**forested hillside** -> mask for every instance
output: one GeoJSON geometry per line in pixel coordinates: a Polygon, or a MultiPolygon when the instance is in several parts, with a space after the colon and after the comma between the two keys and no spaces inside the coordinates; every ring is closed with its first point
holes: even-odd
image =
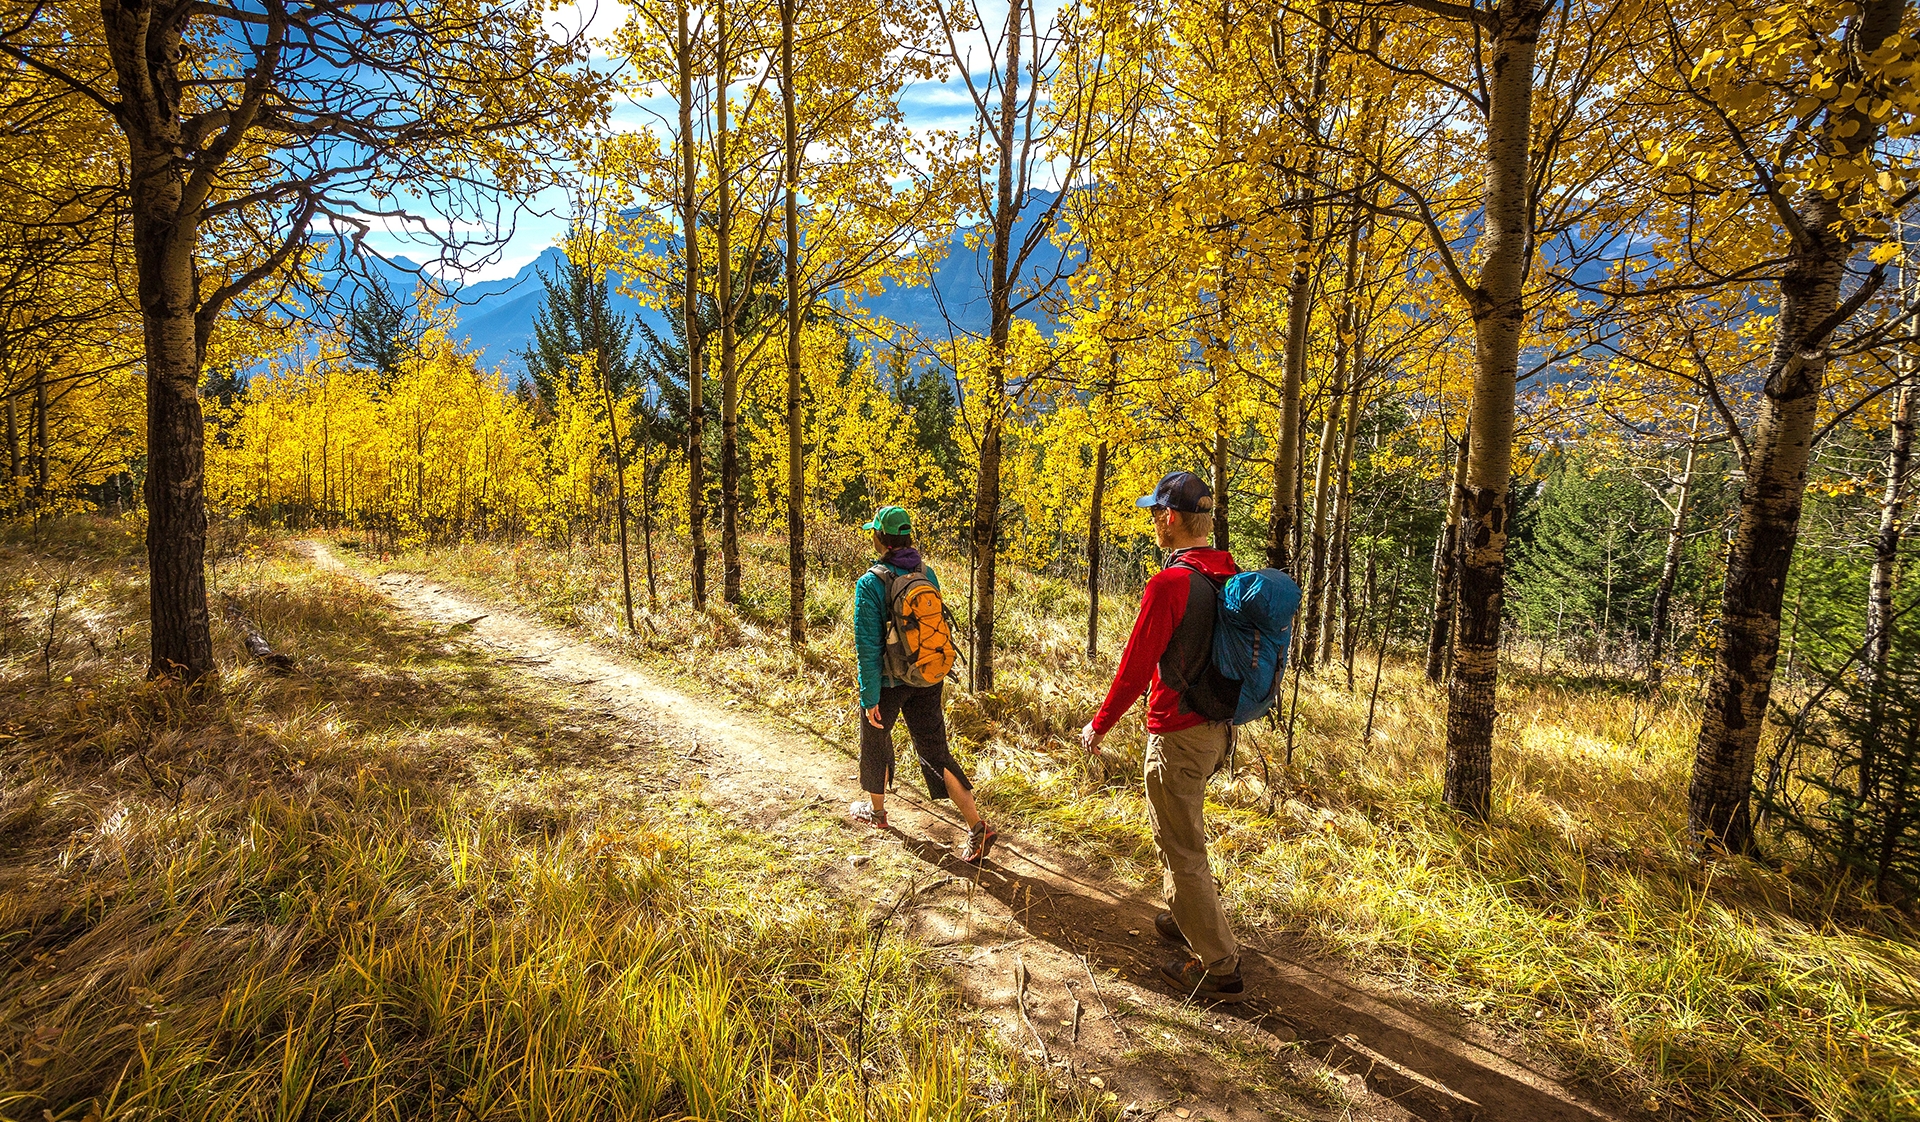
{"type": "Polygon", "coordinates": [[[0,496],[0,1118],[273,1117],[1497,1117],[1920,1118],[1920,636],[1913,499],[1920,262],[1920,16],[1903,0],[1745,6],[1700,0],[933,5],[916,0],[635,0],[598,15],[516,0],[435,4],[8,2],[0,30],[0,392],[7,408],[0,496]],[[1165,840],[1141,718],[1094,729],[1150,577],[1204,543],[1298,585],[1271,711],[1236,731],[1201,832],[1259,1011],[1230,1024],[1133,967],[1165,840]],[[931,810],[867,842],[846,755],[861,756],[855,579],[902,544],[863,524],[898,505],[937,572],[959,656],[939,705],[1006,853],[954,858],[931,810]],[[1155,486],[1176,470],[1209,495],[1191,510],[1155,486]],[[787,762],[754,779],[760,745],[787,762]]]}

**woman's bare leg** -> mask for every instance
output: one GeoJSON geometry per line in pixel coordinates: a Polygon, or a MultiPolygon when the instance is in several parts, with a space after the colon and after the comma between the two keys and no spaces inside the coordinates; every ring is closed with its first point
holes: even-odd
{"type": "Polygon", "coordinates": [[[948,794],[959,810],[970,828],[978,826],[982,819],[971,793],[960,782],[950,769],[942,771],[948,794]]]}

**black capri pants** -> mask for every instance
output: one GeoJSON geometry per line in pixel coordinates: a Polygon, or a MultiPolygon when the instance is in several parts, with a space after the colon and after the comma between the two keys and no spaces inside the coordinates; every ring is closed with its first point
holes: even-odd
{"type": "Polygon", "coordinates": [[[951,772],[963,790],[972,791],[970,779],[950,751],[943,711],[943,682],[925,687],[883,686],[878,706],[883,727],[875,728],[862,712],[859,716],[861,734],[860,775],[862,789],[869,794],[884,794],[893,780],[895,759],[892,731],[898,717],[903,716],[931,799],[949,798],[943,772],[951,772]]]}

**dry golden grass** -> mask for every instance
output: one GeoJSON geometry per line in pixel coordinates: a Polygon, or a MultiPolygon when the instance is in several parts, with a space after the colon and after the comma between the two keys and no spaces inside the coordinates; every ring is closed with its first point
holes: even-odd
{"type": "Polygon", "coordinates": [[[675,791],[653,738],[536,692],[456,636],[404,624],[357,582],[314,572],[257,539],[224,557],[217,579],[301,669],[275,678],[244,664],[233,635],[217,628],[223,677],[193,690],[144,682],[143,561],[129,529],[89,521],[0,540],[0,579],[8,593],[0,640],[0,1119],[451,1118],[1038,1119],[1099,1117],[1105,1106],[1062,1098],[971,1029],[912,946],[868,928],[866,909],[823,892],[817,880],[675,791]],[[46,644],[53,588],[65,603],[46,644]]]}
{"type": "MultiPolygon", "coordinates": [[[[1496,750],[1495,821],[1485,828],[1461,823],[1440,805],[1445,699],[1406,658],[1388,656],[1372,743],[1361,745],[1373,655],[1363,651],[1353,692],[1339,669],[1302,679],[1291,766],[1281,729],[1251,726],[1232,783],[1216,786],[1215,840],[1229,905],[1239,922],[1294,935],[1434,1004],[1536,1042],[1581,1076],[1647,1109],[1697,1118],[1920,1119],[1920,930],[1847,885],[1746,861],[1699,862],[1685,839],[1684,795],[1698,710],[1684,684],[1650,699],[1628,684],[1505,669],[1496,750]]],[[[749,543],[745,603],[696,616],[686,609],[685,559],[671,546],[662,555],[664,610],[650,614],[638,638],[619,632],[617,557],[606,547],[471,544],[398,559],[640,653],[671,654],[670,664],[852,748],[851,583],[866,562],[856,536],[821,531],[808,605],[812,641],[797,655],[784,645],[784,545],[768,539],[749,543]]],[[[1124,595],[1107,601],[1100,660],[1084,657],[1085,594],[1057,579],[1015,572],[1005,597],[995,694],[950,696],[949,719],[992,811],[1142,880],[1154,875],[1143,807],[1133,785],[1143,746],[1137,719],[1110,736],[1107,766],[1088,766],[1073,738],[1099,701],[1135,607],[1124,595]]],[[[964,597],[964,565],[934,557],[956,596],[964,597]]]]}

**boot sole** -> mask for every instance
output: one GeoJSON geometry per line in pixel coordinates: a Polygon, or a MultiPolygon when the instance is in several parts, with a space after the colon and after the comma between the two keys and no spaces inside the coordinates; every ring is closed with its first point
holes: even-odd
{"type": "Polygon", "coordinates": [[[1195,989],[1178,976],[1161,969],[1159,973],[1162,980],[1182,995],[1194,1001],[1203,1001],[1221,1003],[1239,1003],[1251,996],[1243,989],[1237,993],[1232,993],[1195,989]]]}

